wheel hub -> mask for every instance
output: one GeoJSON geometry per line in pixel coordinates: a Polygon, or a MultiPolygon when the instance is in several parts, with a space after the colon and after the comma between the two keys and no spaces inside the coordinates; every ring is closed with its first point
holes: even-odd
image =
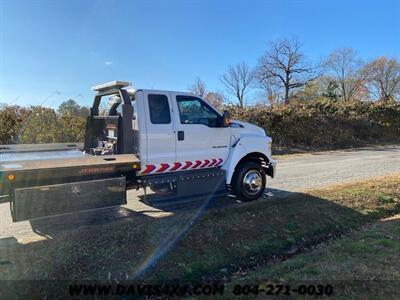
{"type": "Polygon", "coordinates": [[[262,176],[260,172],[256,170],[249,170],[244,177],[243,182],[244,187],[246,191],[250,194],[257,194],[260,190],[262,187],[262,176]]]}

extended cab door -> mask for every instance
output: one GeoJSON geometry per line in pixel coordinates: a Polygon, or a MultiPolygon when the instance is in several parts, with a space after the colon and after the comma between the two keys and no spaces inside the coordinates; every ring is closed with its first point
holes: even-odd
{"type": "Polygon", "coordinates": [[[173,118],[171,100],[168,92],[148,91],[143,91],[143,105],[145,112],[146,140],[146,146],[141,149],[145,149],[147,156],[145,160],[146,164],[142,166],[142,174],[156,174],[165,172],[173,165],[176,160],[176,145],[175,134],[173,126],[173,118]]]}
{"type": "Polygon", "coordinates": [[[171,97],[173,101],[175,117],[176,145],[176,151],[177,161],[183,165],[180,170],[189,169],[195,169],[219,166],[228,158],[230,145],[230,127],[223,127],[221,115],[213,109],[210,105],[200,98],[190,95],[182,93],[171,93],[171,97]]]}

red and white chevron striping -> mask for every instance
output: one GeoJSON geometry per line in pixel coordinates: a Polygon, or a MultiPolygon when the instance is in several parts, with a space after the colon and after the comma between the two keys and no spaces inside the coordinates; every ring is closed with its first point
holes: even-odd
{"type": "Polygon", "coordinates": [[[178,171],[208,168],[220,166],[223,162],[222,158],[214,159],[197,160],[193,161],[177,162],[172,163],[174,164],[162,163],[159,165],[154,165],[150,164],[146,165],[145,169],[141,171],[141,175],[150,174],[154,174],[167,172],[178,171]]]}

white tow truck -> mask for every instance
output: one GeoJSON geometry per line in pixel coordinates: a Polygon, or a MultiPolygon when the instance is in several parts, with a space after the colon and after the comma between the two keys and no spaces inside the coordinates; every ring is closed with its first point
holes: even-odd
{"type": "Polygon", "coordinates": [[[0,195],[9,195],[12,216],[14,221],[18,221],[71,212],[126,203],[126,190],[133,188],[149,188],[156,192],[169,192],[177,199],[199,196],[206,194],[216,195],[231,192],[243,201],[255,200],[263,193],[266,183],[266,175],[274,177],[276,164],[271,157],[271,138],[266,135],[263,129],[245,122],[230,120],[226,110],[222,115],[206,101],[190,93],[158,90],[133,89],[129,82],[115,81],[94,87],[95,95],[86,126],[85,143],[80,144],[0,145],[0,195]],[[108,97],[108,108],[102,115],[100,112],[100,101],[108,97]]]}

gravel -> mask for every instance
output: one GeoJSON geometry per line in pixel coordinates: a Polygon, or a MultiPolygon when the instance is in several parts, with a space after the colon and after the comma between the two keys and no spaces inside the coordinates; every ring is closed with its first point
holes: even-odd
{"type": "Polygon", "coordinates": [[[360,149],[325,152],[288,156],[288,158],[282,157],[278,162],[276,178],[270,180],[267,184],[270,188],[288,191],[299,191],[307,189],[321,187],[334,184],[338,184],[360,179],[372,178],[386,174],[400,172],[400,146],[380,146],[360,149]]]}

